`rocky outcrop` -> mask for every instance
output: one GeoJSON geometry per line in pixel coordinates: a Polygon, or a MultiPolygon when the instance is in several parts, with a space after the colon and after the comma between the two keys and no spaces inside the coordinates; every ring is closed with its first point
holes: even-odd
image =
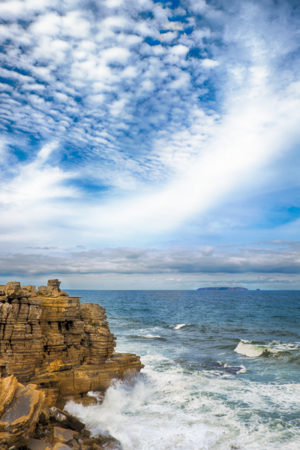
{"type": "Polygon", "coordinates": [[[119,379],[142,368],[139,357],[133,354],[124,354],[114,353],[115,343],[115,338],[109,329],[104,308],[96,304],[85,303],[81,305],[78,297],[71,297],[66,293],[60,290],[60,282],[56,280],[50,280],[47,286],[42,286],[37,289],[33,286],[22,286],[17,282],[9,282],[4,286],[0,286],[0,377],[15,375],[18,381],[22,383],[33,383],[45,393],[45,401],[47,405],[61,406],[69,399],[84,399],[88,391],[104,391],[115,378],[119,379]]]}
{"type": "Polygon", "coordinates": [[[34,385],[30,384],[25,386],[19,383],[14,376],[4,378],[0,379],[0,446],[1,450],[11,449],[34,450],[56,450],[60,449],[95,450],[107,449],[116,450],[121,449],[120,443],[115,439],[108,435],[100,435],[96,437],[92,437],[90,433],[80,421],[66,412],[54,407],[49,408],[45,406],[45,394],[34,385]]]}

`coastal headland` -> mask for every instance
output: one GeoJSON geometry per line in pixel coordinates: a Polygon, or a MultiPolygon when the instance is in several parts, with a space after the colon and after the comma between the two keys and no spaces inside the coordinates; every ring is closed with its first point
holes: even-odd
{"type": "Polygon", "coordinates": [[[75,400],[87,405],[94,399],[87,395],[90,390],[104,393],[114,379],[123,379],[140,371],[143,367],[138,356],[134,354],[114,352],[116,339],[109,329],[104,308],[97,304],[87,303],[80,304],[79,297],[71,297],[60,289],[60,281],[50,279],[47,286],[41,286],[37,289],[33,285],[21,286],[19,282],[10,282],[0,288],[0,448],[44,449],[75,448],[81,449],[120,448],[119,443],[111,437],[104,436],[92,439],[84,425],[61,409],[68,400],[75,400]]]}

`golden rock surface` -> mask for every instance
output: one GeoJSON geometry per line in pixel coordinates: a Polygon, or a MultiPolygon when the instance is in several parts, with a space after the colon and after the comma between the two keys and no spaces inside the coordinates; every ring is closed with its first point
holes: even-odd
{"type": "MultiPolygon", "coordinates": [[[[33,286],[22,286],[17,282],[9,282],[4,286],[0,286],[0,379],[14,374],[20,383],[34,383],[45,392],[47,405],[52,406],[56,404],[63,405],[65,401],[72,398],[77,399],[83,398],[88,391],[104,391],[110,384],[113,378],[122,379],[126,374],[140,371],[142,367],[139,357],[133,354],[124,354],[114,353],[115,343],[115,338],[109,329],[104,308],[97,304],[85,303],[81,305],[78,297],[71,297],[66,293],[60,290],[60,282],[56,280],[49,280],[48,286],[42,286],[37,289],[33,286]]],[[[2,404],[0,390],[0,409],[2,404]]]]}
{"type": "Polygon", "coordinates": [[[106,433],[102,435],[94,436],[85,428],[84,424],[77,419],[66,412],[53,407],[50,408],[45,405],[45,396],[42,390],[38,389],[36,385],[29,384],[25,386],[18,382],[14,375],[0,379],[0,450],[7,450],[19,449],[30,450],[61,450],[65,449],[86,450],[121,450],[121,443],[106,433]]]}
{"type": "Polygon", "coordinates": [[[36,386],[31,384],[24,386],[17,381],[16,377],[11,376],[6,378],[0,379],[0,442],[3,446],[2,448],[18,443],[20,439],[25,440],[33,433],[41,412],[44,405],[45,395],[41,390],[37,390],[36,386]]]}

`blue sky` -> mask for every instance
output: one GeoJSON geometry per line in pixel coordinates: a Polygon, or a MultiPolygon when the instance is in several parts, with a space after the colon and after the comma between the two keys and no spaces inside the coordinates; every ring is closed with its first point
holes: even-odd
{"type": "Polygon", "coordinates": [[[241,284],[250,288],[300,288],[300,176],[300,77],[300,4],[291,0],[224,1],[80,0],[55,1],[11,0],[0,2],[0,206],[0,283],[12,278],[37,283],[55,275],[68,287],[127,289],[193,289],[202,285],[241,284]]]}

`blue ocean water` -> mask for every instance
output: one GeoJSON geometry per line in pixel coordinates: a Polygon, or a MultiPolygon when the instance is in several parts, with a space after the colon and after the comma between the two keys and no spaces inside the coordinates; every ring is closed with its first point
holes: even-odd
{"type": "Polygon", "coordinates": [[[107,431],[120,440],[125,450],[202,449],[286,449],[300,449],[300,291],[224,291],[69,291],[71,295],[82,297],[82,301],[97,302],[106,308],[110,327],[117,337],[117,351],[138,353],[141,357],[145,367],[134,383],[117,383],[108,390],[103,404],[85,407],[71,403],[66,407],[83,419],[94,433],[107,431]]]}

